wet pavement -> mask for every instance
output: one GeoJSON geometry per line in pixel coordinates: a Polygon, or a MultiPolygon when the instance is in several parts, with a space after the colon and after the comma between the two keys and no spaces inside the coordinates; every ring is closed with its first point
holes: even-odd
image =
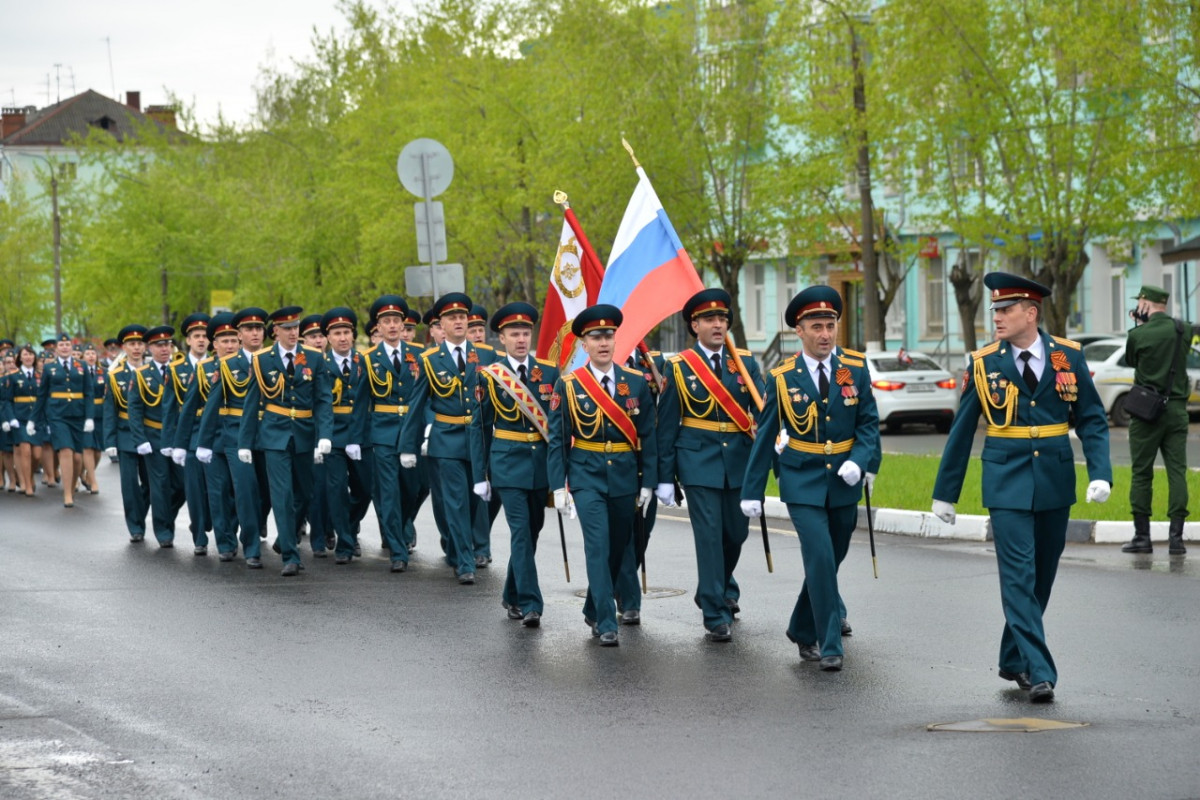
{"type": "Polygon", "coordinates": [[[676,513],[661,514],[648,555],[650,587],[661,590],[643,604],[641,627],[622,627],[620,648],[599,649],[582,622],[583,554],[577,521],[566,522],[573,583],[564,580],[556,523],[550,515],[538,557],[547,610],[539,630],[507,620],[499,601],[508,541],[502,515],[493,532],[496,561],[475,586],[460,587],[441,561],[427,506],[418,520],[422,539],[408,573],[390,574],[373,516],[363,524],[364,558],[344,567],[303,554],[308,571],[293,580],[279,577],[279,558],[266,549],[263,572],[192,555],[184,524],[175,549],[129,544],[123,529],[115,466],[102,469],[103,494],[79,497],[70,511],[51,489],[30,500],[0,494],[0,798],[452,797],[457,798],[811,796],[949,798],[1176,798],[1200,796],[1200,634],[1200,546],[1189,557],[1124,556],[1117,546],[1068,544],[1046,623],[1060,675],[1056,704],[1036,707],[995,673],[1002,620],[991,544],[878,537],[879,580],[873,580],[865,532],[857,533],[840,582],[853,626],[842,673],[821,673],[782,636],[802,575],[798,543],[781,521],[771,523],[775,573],[767,574],[759,533],[753,529],[739,569],[743,608],[730,644],[706,643],[692,595],[695,568],[690,527],[676,513]],[[1022,718],[1089,723],[1087,727],[1031,733],[930,732],[930,723],[1022,718]]]}

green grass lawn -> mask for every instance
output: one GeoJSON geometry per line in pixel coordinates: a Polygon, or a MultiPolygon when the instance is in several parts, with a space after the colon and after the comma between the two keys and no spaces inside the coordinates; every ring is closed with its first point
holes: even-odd
{"type": "MultiPolygon", "coordinates": [[[[893,508],[929,512],[932,502],[931,496],[940,460],[939,456],[885,454],[871,499],[873,508],[893,508]]],[[[1076,465],[1076,489],[1078,501],[1070,513],[1073,519],[1108,521],[1126,521],[1132,518],[1128,499],[1131,471],[1129,466],[1113,466],[1114,484],[1111,498],[1104,504],[1083,502],[1088,479],[1084,465],[1076,465]]],[[[956,508],[958,514],[987,514],[981,503],[981,461],[972,458],[967,471],[962,494],[956,508]]],[[[1165,470],[1155,468],[1152,520],[1166,520],[1167,486],[1165,470]]],[[[1200,498],[1200,473],[1189,470],[1187,477],[1189,498],[1200,498]]],[[[768,478],[767,496],[778,496],[778,491],[774,476],[768,478]]]]}

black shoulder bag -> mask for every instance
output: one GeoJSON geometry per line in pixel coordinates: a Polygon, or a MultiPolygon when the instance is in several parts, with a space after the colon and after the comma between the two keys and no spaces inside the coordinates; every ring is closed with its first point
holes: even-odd
{"type": "Polygon", "coordinates": [[[1155,422],[1165,411],[1176,372],[1180,345],[1183,335],[1183,326],[1179,320],[1173,320],[1177,333],[1177,337],[1165,389],[1162,393],[1156,387],[1136,384],[1132,385],[1124,401],[1124,408],[1132,416],[1147,422],[1155,422]]]}

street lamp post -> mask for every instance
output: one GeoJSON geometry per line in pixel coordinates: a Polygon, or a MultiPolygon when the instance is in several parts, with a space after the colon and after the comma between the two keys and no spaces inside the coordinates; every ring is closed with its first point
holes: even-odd
{"type": "Polygon", "coordinates": [[[63,332],[62,323],[61,263],[61,220],[58,203],[58,183],[55,171],[55,165],[48,157],[29,152],[29,156],[43,160],[49,169],[52,200],[53,249],[54,269],[53,273],[55,308],[55,331],[58,335],[63,332]]]}

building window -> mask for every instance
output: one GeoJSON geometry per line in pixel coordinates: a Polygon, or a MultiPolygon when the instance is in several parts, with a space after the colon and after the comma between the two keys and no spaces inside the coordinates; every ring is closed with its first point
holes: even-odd
{"type": "Polygon", "coordinates": [[[940,338],[945,335],[946,301],[946,278],[944,260],[940,256],[926,259],[921,300],[922,300],[923,338],[940,338]]]}
{"type": "Polygon", "coordinates": [[[747,297],[746,334],[761,337],[764,330],[765,277],[766,265],[761,262],[755,262],[749,265],[745,273],[747,277],[747,297]]]}
{"type": "Polygon", "coordinates": [[[1110,301],[1110,330],[1115,331],[1125,330],[1124,275],[1124,269],[1114,270],[1111,276],[1110,301]]]}

